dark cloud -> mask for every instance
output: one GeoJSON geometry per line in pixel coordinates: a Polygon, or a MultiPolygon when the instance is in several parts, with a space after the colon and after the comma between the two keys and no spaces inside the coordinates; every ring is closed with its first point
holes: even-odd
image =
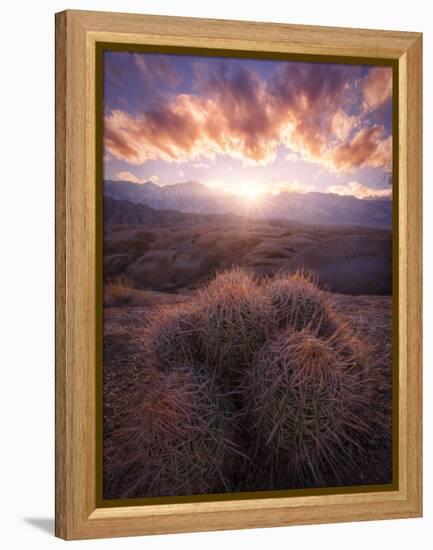
{"type": "Polygon", "coordinates": [[[148,87],[153,87],[159,82],[164,82],[171,88],[176,88],[180,83],[182,79],[182,75],[171,62],[169,58],[166,56],[158,54],[138,54],[134,54],[134,60],[139,70],[141,78],[142,78],[148,87]]]}

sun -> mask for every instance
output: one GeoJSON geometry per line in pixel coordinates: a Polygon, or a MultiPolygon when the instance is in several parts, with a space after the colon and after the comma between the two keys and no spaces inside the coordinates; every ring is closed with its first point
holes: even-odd
{"type": "Polygon", "coordinates": [[[259,184],[252,182],[245,182],[239,186],[239,194],[244,197],[253,202],[258,200],[263,192],[263,190],[259,184]]]}

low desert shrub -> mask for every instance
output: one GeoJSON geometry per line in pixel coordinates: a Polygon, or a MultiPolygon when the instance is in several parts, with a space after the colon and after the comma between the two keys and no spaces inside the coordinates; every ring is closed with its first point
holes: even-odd
{"type": "Polygon", "coordinates": [[[119,275],[119,276],[107,278],[104,284],[104,294],[103,298],[104,302],[104,307],[111,307],[128,306],[132,304],[136,293],[132,281],[124,275],[119,275]]]}
{"type": "Polygon", "coordinates": [[[231,401],[222,394],[212,374],[202,367],[196,365],[178,364],[171,372],[158,374],[152,381],[139,408],[135,410],[128,422],[111,436],[111,447],[106,453],[110,475],[121,487],[127,487],[120,498],[139,496],[166,496],[187,495],[228,491],[232,490],[232,477],[240,451],[236,442],[236,423],[231,401]]]}
{"type": "Polygon", "coordinates": [[[252,462],[267,461],[266,477],[292,483],[310,479],[316,484],[323,483],[323,473],[329,470],[338,476],[338,470],[350,461],[350,447],[356,446],[361,436],[366,433],[368,426],[361,412],[368,404],[368,385],[361,375],[359,358],[355,355],[342,354],[335,343],[318,337],[309,330],[295,331],[289,328],[283,331],[263,347],[248,371],[243,389],[245,410],[249,420],[251,430],[255,435],[255,447],[252,451],[252,462]]]}

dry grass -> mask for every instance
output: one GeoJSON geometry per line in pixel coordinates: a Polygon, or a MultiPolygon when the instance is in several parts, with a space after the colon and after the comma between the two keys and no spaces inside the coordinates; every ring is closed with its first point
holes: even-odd
{"type": "Polygon", "coordinates": [[[135,288],[133,280],[124,275],[108,278],[104,285],[104,308],[119,307],[135,307],[159,305],[166,303],[180,302],[184,300],[180,294],[177,298],[164,293],[139,289],[135,288]]]}
{"type": "Polygon", "coordinates": [[[118,307],[134,305],[143,305],[143,300],[141,300],[142,296],[140,291],[135,289],[134,286],[133,281],[124,275],[120,275],[108,278],[104,285],[104,308],[113,307],[118,307]]]}

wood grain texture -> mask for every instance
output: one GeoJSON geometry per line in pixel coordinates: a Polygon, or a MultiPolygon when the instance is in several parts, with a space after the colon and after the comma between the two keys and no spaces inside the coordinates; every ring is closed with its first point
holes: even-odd
{"type": "Polygon", "coordinates": [[[408,481],[408,500],[422,513],[422,37],[420,37],[406,53],[407,75],[407,104],[403,107],[407,114],[407,237],[406,244],[407,272],[407,286],[404,290],[407,295],[407,352],[408,362],[407,385],[408,402],[407,415],[408,434],[407,447],[408,481]]]}
{"type": "Polygon", "coordinates": [[[256,527],[420,516],[422,512],[421,356],[422,228],[422,41],[419,33],[316,27],[93,12],[69,11],[56,14],[56,536],[72,539],[256,527]],[[96,508],[95,469],[95,324],[96,320],[95,291],[96,270],[95,189],[95,42],[109,42],[294,53],[299,54],[379,58],[399,61],[399,184],[398,191],[399,225],[398,238],[399,260],[399,487],[396,491],[333,495],[109,508],[96,508]]]}
{"type": "Polygon", "coordinates": [[[300,25],[175,17],[77,11],[68,12],[90,33],[104,33],[110,41],[123,42],[150,43],[180,46],[234,49],[243,49],[255,51],[275,51],[298,53],[375,57],[395,59],[401,56],[419,35],[414,33],[300,25]]]}
{"type": "Polygon", "coordinates": [[[94,340],[95,314],[94,302],[95,288],[95,237],[94,218],[95,192],[87,162],[92,162],[86,150],[89,129],[94,123],[87,118],[86,85],[89,73],[86,69],[86,40],[85,31],[64,13],[57,15],[57,43],[56,114],[57,146],[56,150],[57,180],[57,242],[56,307],[57,311],[56,374],[57,399],[56,408],[56,462],[58,466],[56,481],[56,534],[65,539],[78,530],[94,509],[95,497],[94,483],[95,445],[95,344],[94,340]]]}
{"type": "Polygon", "coordinates": [[[57,14],[56,19],[56,64],[55,68],[56,102],[56,156],[55,177],[56,181],[55,190],[55,221],[56,279],[55,336],[56,340],[55,361],[55,394],[56,406],[55,429],[56,434],[55,447],[55,473],[56,499],[55,504],[56,534],[61,537],[65,536],[66,509],[64,504],[66,499],[66,479],[67,473],[65,457],[65,451],[67,443],[65,410],[66,396],[66,311],[65,307],[66,285],[66,212],[65,208],[66,126],[66,56],[65,52],[66,42],[66,19],[65,14],[57,14]]]}

